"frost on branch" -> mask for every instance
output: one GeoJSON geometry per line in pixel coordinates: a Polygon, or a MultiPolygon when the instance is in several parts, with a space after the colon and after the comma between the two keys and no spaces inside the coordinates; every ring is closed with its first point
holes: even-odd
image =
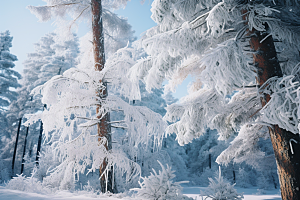
{"type": "Polygon", "coordinates": [[[254,84],[255,80],[256,73],[255,72],[256,69],[249,64],[252,62],[252,58],[244,51],[244,44],[240,42],[233,39],[229,40],[220,44],[215,48],[204,55],[200,60],[201,64],[199,67],[200,68],[206,67],[203,71],[199,76],[203,83],[207,85],[212,88],[214,87],[220,94],[224,95],[229,95],[233,92],[245,85],[254,84]]]}
{"type": "Polygon", "coordinates": [[[271,96],[271,100],[265,105],[261,111],[262,115],[262,121],[266,123],[277,125],[282,128],[295,134],[299,134],[300,128],[299,122],[300,118],[300,112],[299,108],[300,104],[300,97],[299,82],[294,79],[299,80],[295,76],[291,75],[289,76],[285,76],[281,78],[274,77],[270,79],[261,87],[260,91],[271,96]]]}
{"type": "MultiPolygon", "coordinates": [[[[245,162],[250,165],[257,167],[262,163],[261,160],[265,158],[265,153],[259,149],[258,144],[260,138],[268,138],[268,129],[264,126],[257,124],[253,125],[249,124],[244,124],[241,128],[238,135],[230,144],[228,148],[221,153],[218,157],[216,161],[220,164],[228,164],[232,161],[239,163],[245,162]]],[[[275,161],[274,159],[272,163],[275,161]]]]}
{"type": "Polygon", "coordinates": [[[130,101],[135,100],[141,100],[141,96],[140,92],[139,81],[134,76],[132,82],[129,78],[129,75],[127,75],[128,72],[132,66],[136,64],[136,58],[138,54],[135,49],[127,47],[120,49],[115,53],[113,54],[111,59],[108,59],[106,64],[107,68],[104,69],[105,73],[106,79],[109,80],[109,89],[110,89],[116,92],[120,95],[124,97],[129,99],[130,101]]]}
{"type": "Polygon", "coordinates": [[[232,96],[230,100],[223,98],[217,91],[212,89],[202,88],[203,89],[194,92],[182,99],[182,103],[170,105],[166,108],[167,112],[163,119],[174,123],[168,126],[167,133],[176,133],[178,142],[182,145],[191,142],[194,138],[198,138],[205,132],[207,128],[217,129],[221,139],[227,139],[236,132],[238,132],[243,124],[249,121],[250,116],[254,118],[260,117],[258,111],[261,109],[260,96],[257,95],[257,88],[244,88],[232,96]]]}
{"type": "MultiPolygon", "coordinates": [[[[108,152],[104,146],[106,142],[103,138],[100,145],[97,141],[97,133],[95,125],[99,123],[95,110],[97,105],[101,104],[98,117],[110,112],[118,112],[123,119],[116,121],[111,121],[112,127],[124,129],[127,131],[128,145],[132,148],[152,148],[154,151],[160,148],[166,125],[161,116],[145,107],[141,106],[131,106],[119,97],[110,95],[104,99],[99,99],[95,94],[105,87],[98,79],[105,79],[104,76],[115,73],[115,77],[122,77],[124,70],[116,70],[115,67],[122,67],[122,64],[109,67],[101,72],[96,72],[92,70],[82,70],[74,68],[68,70],[62,75],[56,76],[42,86],[34,90],[33,94],[43,94],[42,103],[47,104],[47,108],[40,116],[44,123],[44,132],[48,142],[51,144],[56,159],[61,163],[52,170],[50,174],[45,180],[51,185],[60,185],[60,189],[68,189],[73,188],[72,182],[89,168],[89,171],[94,171],[99,168],[104,158],[108,158],[108,165],[113,165],[115,170],[117,170],[126,177],[127,183],[141,173],[140,166],[130,159],[123,151],[121,145],[118,145],[112,150],[108,152]]],[[[32,116],[28,123],[37,120],[37,117],[32,116]]],[[[113,82],[113,84],[125,82],[122,78],[117,82],[113,82]]],[[[109,64],[114,64],[114,62],[106,62],[109,64]]]]}
{"type": "Polygon", "coordinates": [[[167,127],[166,132],[171,134],[176,132],[177,136],[177,140],[181,146],[190,142],[195,138],[197,138],[203,134],[214,116],[221,108],[221,104],[216,104],[216,102],[222,102],[221,97],[214,89],[204,88],[186,97],[182,105],[178,105],[174,104],[167,107],[167,112],[164,119],[170,122],[175,122],[167,127]]]}
{"type": "MultiPolygon", "coordinates": [[[[82,1],[74,0],[43,0],[48,4],[44,6],[28,6],[27,8],[40,19],[40,21],[44,22],[49,20],[53,17],[62,18],[66,16],[68,13],[74,20],[77,17],[82,15],[87,18],[91,16],[90,15],[86,14],[91,12],[90,3],[91,5],[91,0],[80,0],[82,1]]],[[[104,0],[103,2],[102,0],[103,6],[104,7],[110,9],[117,9],[123,7],[123,9],[126,5],[128,0],[104,0]]]]}
{"type": "Polygon", "coordinates": [[[9,181],[6,186],[7,189],[16,190],[18,190],[31,193],[47,194],[51,194],[53,191],[49,188],[42,184],[38,179],[31,177],[25,177],[25,176],[21,174],[22,175],[18,175],[9,181]]]}
{"type": "Polygon", "coordinates": [[[137,191],[137,197],[145,199],[154,200],[170,200],[168,199],[177,200],[186,200],[193,199],[186,196],[182,195],[181,190],[182,192],[182,187],[179,185],[182,183],[186,183],[186,181],[178,182],[173,182],[172,178],[173,179],[175,178],[174,171],[170,170],[172,168],[167,165],[166,169],[159,161],[157,161],[160,165],[162,169],[162,170],[157,173],[153,168],[153,172],[150,176],[142,178],[143,182],[139,182],[141,188],[134,188],[133,190],[137,191]]]}
{"type": "MultiPolygon", "coordinates": [[[[41,22],[45,22],[55,18],[55,23],[58,27],[60,34],[65,37],[70,37],[71,29],[73,28],[77,29],[77,22],[86,21],[91,24],[92,15],[91,12],[91,1],[89,0],[45,0],[47,4],[44,6],[29,6],[27,7],[41,22]],[[72,20],[68,20],[67,17],[71,17],[72,20]]],[[[127,39],[122,47],[126,46],[127,41],[132,41],[133,39],[131,27],[128,23],[126,19],[118,17],[117,15],[112,12],[112,10],[125,7],[128,0],[102,0],[103,10],[103,20],[105,40],[110,40],[112,46],[116,46],[116,43],[120,43],[120,40],[127,38],[127,39]]],[[[122,48],[118,47],[115,51],[119,48],[122,48]]]]}
{"type": "Polygon", "coordinates": [[[249,121],[251,117],[253,122],[255,119],[259,118],[260,114],[259,112],[261,108],[260,95],[258,95],[257,88],[253,88],[244,88],[234,94],[226,104],[224,104],[221,110],[219,110],[212,120],[210,129],[217,129],[221,140],[225,140],[229,138],[241,129],[241,126],[249,121]]]}

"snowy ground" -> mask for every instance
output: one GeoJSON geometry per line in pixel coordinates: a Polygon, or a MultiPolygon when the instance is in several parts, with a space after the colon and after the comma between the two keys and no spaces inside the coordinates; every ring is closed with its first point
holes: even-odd
{"type": "MultiPolygon", "coordinates": [[[[0,186],[0,200],[12,200],[16,199],[19,200],[44,200],[44,199],[48,200],[52,199],[56,200],[60,199],[60,200],[64,199],[77,200],[92,200],[99,199],[118,200],[122,199],[127,200],[134,200],[135,198],[126,197],[122,194],[112,196],[102,195],[97,195],[89,193],[83,191],[76,193],[71,193],[67,191],[61,191],[53,195],[45,195],[25,192],[14,190],[5,189],[4,187],[0,186]]],[[[280,193],[279,195],[279,190],[274,190],[260,191],[255,188],[249,189],[240,188],[236,188],[239,193],[244,193],[244,200],[281,200],[280,193]]],[[[199,196],[199,191],[206,189],[202,187],[186,187],[182,190],[184,194],[197,200],[203,199],[199,196]]]]}
{"type": "MultiPolygon", "coordinates": [[[[243,193],[244,197],[244,200],[281,200],[280,190],[258,190],[257,188],[253,188],[249,189],[235,187],[236,190],[237,188],[238,193],[243,193]]],[[[203,199],[199,196],[200,190],[205,190],[205,187],[184,187],[183,190],[183,194],[188,195],[186,196],[192,197],[197,200],[201,200],[203,199]]]]}

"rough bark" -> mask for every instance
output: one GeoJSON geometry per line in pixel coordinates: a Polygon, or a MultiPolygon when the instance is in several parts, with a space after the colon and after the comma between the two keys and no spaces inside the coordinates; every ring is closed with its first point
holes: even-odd
{"type": "MultiPolygon", "coordinates": [[[[103,31],[102,14],[102,7],[101,0],[91,0],[92,12],[92,18],[93,40],[93,48],[94,56],[95,70],[100,72],[104,68],[105,62],[104,39],[103,31]]],[[[109,122],[110,118],[109,113],[104,116],[99,115],[99,111],[101,107],[101,103],[96,107],[97,117],[99,119],[101,118],[100,122],[97,124],[98,134],[98,140],[100,145],[102,140],[106,140],[105,147],[108,152],[112,148],[111,141],[111,127],[109,122]]],[[[109,167],[108,165],[107,159],[105,159],[100,167],[99,172],[100,170],[100,175],[105,173],[106,170],[108,170],[108,177],[102,176],[100,180],[101,190],[104,193],[108,191],[112,193],[117,193],[116,189],[113,185],[112,171],[113,171],[111,166],[110,169],[106,169],[109,167]]],[[[108,95],[106,86],[107,84],[104,80],[99,80],[105,87],[105,89],[99,89],[96,94],[99,99],[105,99],[108,95]]]]}
{"type": "Polygon", "coordinates": [[[14,150],[12,164],[12,177],[14,174],[14,167],[16,154],[18,141],[20,130],[22,119],[21,117],[19,120],[19,122],[17,132],[16,140],[14,150]]]}
{"type": "MultiPolygon", "coordinates": [[[[300,145],[292,141],[297,141],[299,144],[299,136],[292,133],[281,128],[276,125],[274,125],[269,131],[272,143],[277,165],[278,172],[280,183],[281,195],[283,200],[300,200],[300,190],[299,192],[300,184],[300,145]]],[[[279,77],[283,76],[277,56],[272,36],[267,37],[268,33],[266,32],[261,32],[254,30],[249,32],[251,48],[256,52],[253,55],[254,63],[257,68],[257,83],[261,86],[270,78],[275,76],[279,77]],[[266,39],[263,41],[261,40],[266,39]]],[[[270,99],[270,95],[266,94],[265,94],[261,101],[263,107],[270,99]]]]}

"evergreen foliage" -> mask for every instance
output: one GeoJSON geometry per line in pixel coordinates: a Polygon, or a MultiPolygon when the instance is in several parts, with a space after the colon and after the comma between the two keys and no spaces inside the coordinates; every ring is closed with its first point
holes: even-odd
{"type": "Polygon", "coordinates": [[[139,182],[141,188],[136,188],[132,190],[138,191],[137,192],[137,197],[145,199],[154,200],[167,200],[171,199],[176,200],[185,200],[192,199],[185,196],[181,193],[182,189],[180,185],[180,183],[184,183],[184,181],[180,182],[174,182],[173,179],[175,178],[174,171],[170,170],[172,169],[167,165],[166,169],[159,161],[156,161],[160,164],[161,168],[158,173],[153,169],[153,173],[150,174],[150,176],[142,178],[142,182],[139,182]]]}
{"type": "Polygon", "coordinates": [[[8,129],[9,125],[7,118],[6,113],[11,103],[16,100],[18,95],[15,90],[21,85],[17,81],[22,77],[19,73],[13,69],[15,66],[14,62],[17,61],[17,57],[9,52],[12,45],[12,41],[13,37],[11,36],[9,30],[4,32],[0,32],[0,127],[1,125],[0,132],[0,147],[1,151],[0,158],[0,182],[10,179],[10,169],[8,168],[8,164],[10,167],[10,159],[8,160],[6,155],[2,155],[2,151],[7,151],[12,152],[13,148],[9,148],[5,147],[10,141],[13,137],[9,133],[8,129]]]}
{"type": "MultiPolygon", "coordinates": [[[[268,126],[276,124],[294,133],[298,133],[298,105],[299,39],[298,31],[299,22],[297,9],[290,10],[290,3],[299,6],[298,1],[281,1],[190,0],[186,1],[166,0],[154,0],[152,6],[152,18],[158,25],[148,30],[141,40],[134,43],[133,31],[127,21],[113,13],[113,9],[125,6],[128,0],[115,0],[103,1],[103,16],[106,60],[106,66],[102,72],[95,72],[94,68],[91,32],[81,38],[80,55],[76,36],[68,33],[74,24],[83,19],[89,21],[91,17],[90,1],[56,0],[46,0],[47,6],[28,7],[42,22],[54,18],[61,31],[48,34],[35,44],[35,52],[28,54],[28,58],[24,63],[24,76],[18,98],[16,92],[7,90],[7,95],[2,97],[1,88],[19,87],[18,80],[21,76],[12,70],[16,57],[10,54],[11,38],[8,31],[0,34],[0,45],[5,44],[0,52],[0,123],[10,127],[6,131],[0,130],[2,152],[0,162],[0,181],[9,180],[7,163],[11,161],[10,155],[18,119],[22,118],[30,125],[29,142],[26,149],[25,170],[26,176],[34,169],[30,178],[21,175],[11,180],[6,187],[31,192],[38,192],[43,186],[50,193],[56,190],[77,190],[80,184],[88,182],[88,188],[99,189],[99,176],[108,176],[106,170],[104,174],[99,174],[98,170],[104,159],[108,159],[108,165],[113,167],[115,185],[120,192],[137,186],[139,175],[146,176],[140,184],[141,189],[136,189],[138,198],[153,199],[189,199],[181,194],[181,186],[175,180],[191,180],[192,184],[206,186],[209,182],[209,189],[203,194],[214,199],[241,199],[242,195],[237,194],[232,185],[221,177],[221,170],[215,180],[209,178],[217,168],[219,163],[226,164],[223,169],[226,178],[242,187],[256,186],[266,189],[279,186],[273,150],[269,141],[268,126]],[[254,28],[266,32],[276,40],[276,49],[281,52],[277,58],[287,61],[280,64],[285,77],[269,79],[264,88],[258,88],[255,82],[257,68],[252,63],[253,58],[246,32],[254,28]],[[99,119],[107,113],[111,114],[113,149],[107,151],[105,138],[97,141],[98,134],[95,125],[99,124],[99,119]],[[188,75],[192,75],[194,79],[189,88],[189,94],[178,102],[172,96],[170,90],[174,90],[188,75]],[[41,119],[44,124],[44,144],[49,144],[41,149],[39,166],[35,167],[34,158],[41,119]],[[94,94],[103,92],[106,86],[98,80],[108,81],[109,96],[101,100],[94,94]],[[272,95],[272,101],[261,110],[261,98],[264,93],[272,95]],[[248,24],[244,22],[241,10],[247,10],[248,24]],[[163,95],[161,87],[166,78],[169,82],[163,95]],[[65,19],[68,15],[75,20],[70,23],[65,19]],[[157,164],[156,160],[163,160],[168,165],[157,164]],[[94,111],[100,104],[99,115],[94,111]],[[67,28],[66,34],[60,35],[67,28]],[[5,78],[9,81],[1,82],[5,78]],[[249,176],[254,173],[255,178],[249,176]]],[[[21,135],[25,135],[25,127],[21,126],[21,135]]],[[[19,146],[19,161],[21,155],[19,146]]]]}
{"type": "MultiPolygon", "coordinates": [[[[44,107],[40,96],[33,98],[30,94],[31,90],[39,85],[43,84],[53,76],[58,75],[77,64],[77,57],[79,53],[78,43],[76,35],[65,41],[63,41],[54,33],[50,33],[41,38],[35,45],[35,52],[27,54],[27,58],[24,62],[23,77],[21,81],[22,86],[14,93],[19,95],[11,103],[8,110],[5,114],[7,121],[7,132],[10,133],[10,138],[6,140],[6,143],[2,145],[3,148],[1,153],[2,159],[11,160],[12,152],[11,146],[15,144],[15,136],[17,132],[18,123],[15,123],[22,117],[22,125],[20,131],[20,138],[18,142],[17,155],[14,173],[20,173],[21,164],[24,147],[24,140],[27,139],[27,144],[25,150],[27,160],[25,164],[25,170],[23,174],[30,175],[34,165],[33,157],[36,156],[38,140],[41,126],[40,123],[31,124],[27,138],[24,137],[28,128],[23,126],[23,124],[26,120],[25,114],[33,114],[39,111],[42,111],[44,107]]],[[[7,164],[8,169],[10,165],[7,164]]]]}
{"type": "Polygon", "coordinates": [[[216,176],[214,181],[212,178],[209,178],[210,183],[209,184],[208,188],[203,192],[201,190],[201,196],[206,196],[206,198],[204,199],[210,198],[213,200],[224,200],[228,199],[233,200],[240,200],[244,198],[242,194],[238,194],[236,190],[235,188],[234,190],[234,185],[232,185],[222,177],[221,172],[221,167],[219,167],[219,174],[217,178],[216,176]]]}
{"type": "MultiPolygon", "coordinates": [[[[146,83],[146,89],[159,88],[166,78],[169,82],[166,88],[173,89],[190,75],[194,78],[190,86],[188,95],[181,99],[181,103],[169,105],[164,119],[170,122],[166,133],[176,133],[178,142],[182,145],[190,143],[194,138],[198,138],[204,134],[208,128],[217,130],[220,135],[219,139],[227,140],[236,137],[228,147],[218,158],[216,162],[226,164],[232,161],[239,163],[244,162],[254,165],[258,171],[263,171],[264,166],[275,166],[274,157],[268,152],[261,151],[266,147],[260,141],[269,138],[267,127],[277,125],[283,130],[287,130],[294,134],[299,134],[298,110],[299,106],[298,98],[299,46],[299,0],[276,1],[270,0],[258,1],[214,0],[166,1],[154,0],[152,4],[152,18],[158,25],[149,29],[141,40],[140,45],[149,56],[138,61],[131,69],[130,77],[138,77],[146,83]],[[278,56],[269,61],[278,59],[283,73],[283,77],[273,77],[268,80],[259,88],[256,81],[261,73],[253,61],[259,51],[254,52],[250,43],[251,37],[255,37],[253,30],[265,35],[259,40],[260,44],[272,37],[278,56]],[[262,109],[261,98],[266,95],[270,95],[270,101],[262,109]]],[[[291,148],[290,155],[294,153],[291,148]]]]}
{"type": "MultiPolygon", "coordinates": [[[[33,94],[38,96],[42,94],[42,103],[47,104],[47,108],[42,114],[38,115],[32,116],[29,122],[31,124],[41,118],[44,124],[44,132],[48,141],[51,145],[55,155],[54,159],[59,163],[53,170],[44,180],[46,182],[62,189],[74,189],[75,180],[83,173],[93,173],[102,165],[102,161],[107,159],[108,166],[114,166],[114,171],[119,173],[121,178],[124,178],[126,183],[132,181],[137,175],[141,173],[140,166],[136,163],[135,154],[135,150],[157,150],[161,144],[161,142],[164,132],[165,123],[160,115],[143,106],[132,106],[119,97],[109,94],[107,98],[99,99],[96,94],[104,91],[105,85],[98,80],[110,81],[109,86],[116,89],[129,83],[123,75],[128,69],[128,65],[123,63],[119,63],[119,59],[126,50],[121,51],[115,54],[116,50],[124,45],[124,41],[133,41],[131,27],[126,20],[120,18],[111,12],[113,4],[106,2],[103,9],[105,36],[108,34],[105,48],[108,59],[106,68],[100,72],[95,72],[93,67],[90,39],[88,34],[84,39],[84,43],[82,47],[87,50],[82,53],[79,67],[68,70],[60,76],[55,76],[50,80],[40,87],[34,89],[33,94]],[[105,148],[106,142],[105,138],[100,139],[103,143],[97,141],[97,137],[95,128],[102,116],[109,112],[116,112],[117,119],[111,122],[112,128],[117,128],[126,129],[125,137],[126,141],[125,146],[122,142],[114,144],[115,148],[109,151],[105,148]],[[94,112],[96,106],[101,104],[101,108],[98,115],[94,112]],[[130,147],[128,152],[124,152],[124,146],[130,147]]],[[[49,14],[45,10],[50,10],[54,17],[56,12],[63,8],[70,9],[57,17],[60,18],[62,15],[76,13],[76,9],[84,5],[88,8],[83,10],[83,16],[90,18],[91,14],[90,5],[84,1],[74,3],[74,7],[65,5],[64,1],[58,2],[53,6],[53,1],[47,1],[47,6],[29,8],[39,16],[45,16],[49,14]]],[[[129,96],[128,89],[118,91],[120,96],[124,94],[125,99],[129,96]]],[[[129,62],[134,62],[133,57],[128,57],[129,62]]],[[[107,171],[100,176],[107,176],[107,171]]],[[[122,140],[118,136],[116,140],[122,140]]]]}
{"type": "Polygon", "coordinates": [[[20,87],[20,84],[18,83],[18,79],[20,79],[21,75],[13,69],[15,66],[14,61],[17,61],[17,57],[14,55],[10,53],[10,47],[12,47],[12,40],[14,38],[10,36],[10,31],[0,32],[0,76],[1,80],[0,85],[0,107],[1,111],[5,110],[9,106],[11,102],[17,98],[17,93],[11,89],[20,87]]]}

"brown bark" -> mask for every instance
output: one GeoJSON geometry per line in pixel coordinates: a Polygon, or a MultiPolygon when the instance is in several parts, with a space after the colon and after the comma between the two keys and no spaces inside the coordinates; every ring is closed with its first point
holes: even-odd
{"type": "MultiPolygon", "coordinates": [[[[292,133],[281,128],[276,125],[274,125],[269,131],[271,139],[276,160],[280,184],[281,194],[283,200],[300,200],[300,150],[299,140],[299,136],[292,133]]],[[[275,76],[279,77],[283,76],[277,56],[272,36],[266,36],[269,35],[265,32],[260,32],[256,30],[252,30],[247,34],[250,38],[250,46],[255,52],[253,55],[254,63],[257,68],[257,83],[261,86],[270,78],[275,76]]],[[[264,98],[261,99],[262,106],[265,106],[270,99],[270,95],[264,93],[264,98]]]]}
{"type": "MultiPolygon", "coordinates": [[[[95,67],[95,71],[100,71],[104,68],[105,62],[104,39],[103,32],[102,13],[102,9],[101,0],[91,0],[92,14],[92,18],[93,40],[93,47],[95,67]]],[[[111,127],[109,122],[110,118],[109,113],[104,116],[99,115],[99,111],[101,107],[101,103],[96,109],[97,117],[98,119],[102,118],[101,119],[97,126],[98,132],[98,140],[100,145],[102,140],[107,140],[104,146],[105,146],[106,150],[110,150],[112,148],[111,143],[111,127]]],[[[113,168],[109,169],[108,177],[102,176],[100,180],[101,190],[104,194],[106,191],[106,180],[107,182],[107,191],[113,193],[117,193],[116,188],[112,184],[113,180],[112,179],[112,169],[113,168]]],[[[105,89],[100,89],[96,92],[99,99],[105,99],[107,96],[107,87],[106,89],[107,84],[103,80],[99,80],[105,87],[105,89]]],[[[107,168],[107,159],[105,159],[99,169],[100,175],[104,173],[107,168]]]]}

